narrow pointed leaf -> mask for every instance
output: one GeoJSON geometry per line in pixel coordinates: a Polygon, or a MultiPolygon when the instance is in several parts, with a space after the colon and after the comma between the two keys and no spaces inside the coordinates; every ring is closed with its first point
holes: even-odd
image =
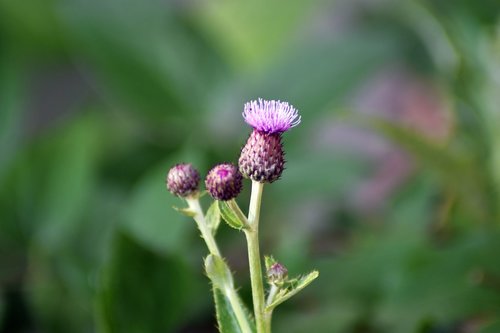
{"type": "Polygon", "coordinates": [[[319,276],[319,271],[314,271],[302,277],[301,277],[294,283],[286,289],[281,290],[277,295],[273,303],[266,307],[266,311],[272,310],[278,305],[282,303],[290,298],[295,295],[303,289],[319,276]]]}
{"type": "Polygon", "coordinates": [[[210,229],[213,235],[215,235],[220,224],[221,216],[219,206],[217,202],[218,201],[214,201],[209,208],[206,214],[205,218],[210,229]]]}
{"type": "MultiPolygon", "coordinates": [[[[214,299],[215,303],[216,312],[216,316],[218,327],[220,333],[246,333],[241,329],[239,325],[235,314],[227,297],[217,288],[213,288],[214,299]]],[[[254,320],[248,309],[244,305],[240,300],[240,302],[244,310],[246,318],[252,333],[256,332],[254,320]]]]}
{"type": "Polygon", "coordinates": [[[231,298],[231,289],[235,294],[233,284],[233,278],[230,269],[222,258],[211,254],[205,260],[205,270],[213,285],[214,298],[216,307],[217,320],[220,332],[225,333],[250,333],[255,332],[255,326],[254,321],[248,310],[241,301],[237,295],[231,298]],[[233,309],[234,302],[239,303],[239,308],[241,308],[243,313],[238,317],[233,309]],[[234,300],[232,304],[230,300],[234,300]]]}
{"type": "Polygon", "coordinates": [[[482,172],[480,166],[460,151],[454,151],[431,141],[407,127],[401,126],[382,119],[372,118],[368,124],[384,135],[412,153],[421,163],[436,174],[444,185],[455,191],[459,196],[463,198],[464,205],[472,212],[482,219],[491,219],[495,210],[494,203],[485,196],[491,183],[487,173],[482,172]]]}
{"type": "Polygon", "coordinates": [[[266,271],[270,271],[269,270],[271,267],[272,266],[276,263],[278,262],[271,256],[265,256],[265,265],[266,271]]]}
{"type": "Polygon", "coordinates": [[[227,223],[230,227],[240,230],[246,228],[247,226],[246,218],[245,217],[235,202],[230,203],[225,201],[218,201],[219,205],[220,212],[222,217],[227,223]]]}
{"type": "Polygon", "coordinates": [[[182,214],[187,216],[190,217],[194,217],[196,214],[197,213],[188,208],[181,208],[174,206],[173,205],[173,209],[174,209],[182,214]]]}

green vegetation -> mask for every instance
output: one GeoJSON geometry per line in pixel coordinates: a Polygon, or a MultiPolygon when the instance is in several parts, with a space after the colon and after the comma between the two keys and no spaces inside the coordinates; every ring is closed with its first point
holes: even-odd
{"type": "MultiPolygon", "coordinates": [[[[233,157],[234,163],[250,129],[241,121],[242,103],[258,97],[286,100],[299,109],[303,123],[285,136],[288,163],[282,180],[265,188],[261,219],[262,255],[272,254],[287,267],[291,277],[317,268],[322,274],[302,293],[280,307],[273,317],[273,332],[362,333],[496,333],[500,331],[500,8],[497,0],[320,1],[290,0],[284,2],[262,1],[0,0],[0,333],[32,332],[77,333],[215,332],[216,319],[209,282],[202,269],[205,248],[191,219],[173,210],[182,203],[165,190],[166,171],[176,162],[192,162],[204,174],[217,162],[233,157]]],[[[246,304],[251,304],[246,249],[234,230],[221,223],[216,236],[246,304]]],[[[250,187],[246,186],[240,202],[248,202],[250,187]]]]}

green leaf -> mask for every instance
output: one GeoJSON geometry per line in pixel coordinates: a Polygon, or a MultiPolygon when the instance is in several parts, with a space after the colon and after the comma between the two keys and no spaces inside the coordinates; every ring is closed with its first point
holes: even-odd
{"type": "Polygon", "coordinates": [[[56,253],[66,243],[71,242],[70,237],[76,235],[83,222],[81,218],[87,210],[95,190],[96,182],[97,163],[102,149],[101,139],[102,131],[102,124],[94,114],[89,114],[73,121],[56,136],[50,138],[45,142],[40,152],[50,157],[47,165],[49,169],[46,174],[42,175],[45,179],[43,194],[39,200],[41,204],[37,219],[36,240],[42,247],[56,253]]]}
{"type": "Polygon", "coordinates": [[[497,319],[492,322],[488,324],[484,327],[479,330],[479,333],[492,333],[499,332],[500,330],[500,320],[497,319]]]}
{"type": "Polygon", "coordinates": [[[18,64],[11,59],[5,56],[0,56],[0,110],[3,110],[0,113],[0,150],[3,154],[0,154],[0,183],[6,171],[18,151],[21,142],[22,130],[23,132],[22,124],[24,113],[22,107],[22,102],[25,98],[24,93],[24,87],[21,78],[22,70],[18,64]]]}
{"type": "Polygon", "coordinates": [[[229,201],[218,201],[219,205],[220,212],[222,217],[227,223],[230,227],[240,230],[246,228],[248,224],[245,217],[234,200],[229,201]]]}
{"type": "Polygon", "coordinates": [[[266,62],[294,37],[293,31],[303,22],[302,16],[314,8],[313,3],[302,0],[289,0],[285,7],[281,4],[262,0],[255,1],[217,2],[204,2],[201,10],[196,11],[196,22],[200,27],[200,31],[206,35],[221,51],[230,61],[239,67],[252,67],[266,62]],[[266,24],[255,24],[253,17],[260,17],[266,24]],[[251,46],[259,44],[258,48],[251,46]]]}
{"type": "Polygon", "coordinates": [[[220,210],[217,201],[214,201],[209,208],[206,214],[205,219],[213,235],[215,235],[220,224],[221,216],[220,210]]]}
{"type": "Polygon", "coordinates": [[[207,275],[213,283],[214,287],[222,290],[233,287],[233,280],[231,272],[229,268],[223,259],[216,255],[211,254],[206,257],[204,264],[205,264],[205,270],[207,275]]]}
{"type": "MultiPolygon", "coordinates": [[[[153,1],[140,5],[134,1],[124,0],[119,1],[113,0],[104,1],[96,0],[67,2],[59,8],[62,15],[61,25],[68,36],[72,52],[94,68],[98,82],[103,83],[102,90],[123,106],[122,110],[129,110],[136,113],[134,119],[148,122],[149,130],[163,128],[170,123],[171,117],[180,112],[185,117],[198,115],[194,110],[200,110],[208,90],[206,89],[218,75],[207,75],[206,71],[211,71],[218,63],[216,54],[211,51],[210,45],[198,42],[191,29],[185,29],[183,15],[176,15],[175,8],[172,4],[153,1]]],[[[175,126],[185,126],[188,122],[179,122],[175,126]]]]}
{"type": "Polygon", "coordinates": [[[271,311],[277,306],[290,298],[295,295],[307,286],[320,275],[318,271],[314,271],[299,278],[288,287],[288,288],[280,290],[276,296],[272,304],[266,307],[266,311],[271,311]]]}
{"type": "Polygon", "coordinates": [[[189,208],[181,208],[174,206],[172,206],[173,209],[177,211],[186,216],[190,217],[194,217],[196,214],[196,212],[195,212],[189,208]]]}
{"type": "Polygon", "coordinates": [[[224,260],[217,255],[209,254],[205,260],[205,270],[213,285],[214,298],[216,307],[217,321],[219,326],[220,332],[236,332],[249,333],[249,327],[252,332],[255,331],[254,323],[253,319],[248,310],[241,301],[234,289],[232,273],[224,260]],[[237,302],[242,310],[243,314],[239,319],[248,322],[240,327],[238,320],[233,308],[234,302],[237,302]],[[230,300],[234,300],[232,305],[230,300]]]}
{"type": "Polygon", "coordinates": [[[266,271],[270,271],[269,270],[271,267],[272,266],[278,262],[271,256],[266,256],[264,257],[265,261],[265,265],[266,271]]]}
{"type": "Polygon", "coordinates": [[[384,135],[413,154],[419,161],[423,165],[438,176],[443,185],[457,193],[463,200],[463,204],[480,219],[487,220],[491,219],[495,211],[494,202],[489,201],[488,192],[488,187],[491,181],[475,161],[466,156],[463,151],[454,151],[446,148],[426,139],[420,134],[409,128],[389,122],[385,120],[376,118],[372,118],[368,120],[370,125],[374,127],[384,135]]]}
{"type": "Polygon", "coordinates": [[[121,233],[115,238],[112,256],[110,262],[105,266],[97,297],[97,307],[101,332],[112,333],[127,332],[132,333],[155,332],[169,332],[174,331],[191,307],[190,302],[199,297],[202,287],[201,281],[195,280],[196,276],[181,259],[171,256],[161,256],[143,246],[127,235],[121,233]]]}
{"type": "MultiPolygon", "coordinates": [[[[213,288],[214,299],[216,312],[216,317],[219,330],[220,333],[244,333],[239,326],[236,316],[227,297],[217,288],[213,288]]],[[[252,331],[252,332],[256,332],[255,323],[253,318],[249,311],[243,303],[238,299],[243,309],[247,320],[252,331]]]]}

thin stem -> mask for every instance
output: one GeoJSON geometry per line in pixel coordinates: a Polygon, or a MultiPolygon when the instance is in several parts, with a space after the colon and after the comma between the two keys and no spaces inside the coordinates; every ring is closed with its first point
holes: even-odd
{"type": "Polygon", "coordinates": [[[252,180],[252,190],[249,208],[248,218],[249,228],[245,230],[245,233],[247,241],[250,273],[252,290],[253,303],[257,330],[258,333],[269,333],[265,319],[265,306],[264,289],[262,275],[262,270],[260,254],[258,230],[261,201],[264,184],[252,180]]]}
{"type": "MultiPolygon", "coordinates": [[[[188,197],[186,200],[191,210],[195,212],[195,216],[193,218],[196,222],[198,227],[210,253],[222,258],[222,257],[214,238],[208,226],[198,198],[196,197],[188,197]]],[[[239,325],[241,329],[242,333],[253,333],[250,327],[238,295],[232,284],[221,290],[225,295],[229,301],[233,310],[239,325]]]]}
{"type": "Polygon", "coordinates": [[[271,284],[271,288],[270,289],[269,294],[266,301],[266,306],[269,306],[273,301],[279,289],[278,287],[273,284],[271,284]]]}
{"type": "Polygon", "coordinates": [[[261,201],[264,184],[256,181],[252,181],[252,187],[250,203],[249,207],[248,220],[249,224],[256,230],[258,230],[261,201]]]}
{"type": "MultiPolygon", "coordinates": [[[[266,306],[269,306],[273,302],[276,295],[279,290],[279,288],[273,284],[272,283],[266,302],[266,306]]],[[[267,332],[271,332],[271,324],[273,309],[270,310],[266,311],[265,312],[264,317],[266,329],[267,329],[267,332]]]]}
{"type": "Polygon", "coordinates": [[[228,206],[229,206],[238,217],[243,223],[245,227],[248,227],[248,222],[247,218],[241,210],[240,208],[234,199],[227,201],[228,206]]]}
{"type": "Polygon", "coordinates": [[[190,209],[195,212],[195,216],[193,218],[196,222],[199,230],[200,230],[202,238],[203,238],[208,248],[210,253],[218,256],[222,257],[214,238],[205,220],[205,217],[203,212],[198,198],[188,197],[186,200],[188,204],[190,209]]]}

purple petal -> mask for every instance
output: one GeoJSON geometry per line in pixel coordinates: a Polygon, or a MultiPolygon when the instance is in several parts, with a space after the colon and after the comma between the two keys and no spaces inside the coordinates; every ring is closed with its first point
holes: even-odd
{"type": "Polygon", "coordinates": [[[291,105],[286,102],[277,101],[273,100],[269,101],[260,98],[257,100],[247,102],[244,107],[243,116],[246,122],[256,130],[267,133],[282,133],[299,124],[301,120],[301,118],[296,109],[291,105]]]}

